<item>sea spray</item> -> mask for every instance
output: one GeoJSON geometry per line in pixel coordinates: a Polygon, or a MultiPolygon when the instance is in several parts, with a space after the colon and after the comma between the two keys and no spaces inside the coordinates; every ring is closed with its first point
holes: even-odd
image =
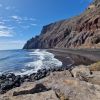
{"type": "Polygon", "coordinates": [[[1,75],[3,73],[8,73],[12,72],[16,74],[17,75],[23,75],[35,73],[40,69],[45,68],[47,69],[55,67],[60,67],[62,66],[62,62],[57,59],[54,57],[55,55],[46,51],[47,50],[35,49],[37,50],[32,49],[34,50],[12,50],[4,51],[0,51],[0,55],[5,55],[4,56],[2,60],[2,56],[0,56],[1,59],[0,64],[0,71],[1,75]]]}

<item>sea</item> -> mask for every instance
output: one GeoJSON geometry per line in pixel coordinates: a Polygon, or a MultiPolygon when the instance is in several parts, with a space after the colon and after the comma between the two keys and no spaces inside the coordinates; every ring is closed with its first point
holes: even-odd
{"type": "Polygon", "coordinates": [[[34,73],[35,73],[40,69],[44,68],[48,69],[54,67],[60,67],[62,66],[62,62],[55,58],[55,55],[51,53],[44,49],[44,50],[37,49],[33,50],[35,49],[31,50],[0,50],[0,74],[7,73],[14,73],[16,75],[26,75],[26,74],[28,75],[34,73]]]}

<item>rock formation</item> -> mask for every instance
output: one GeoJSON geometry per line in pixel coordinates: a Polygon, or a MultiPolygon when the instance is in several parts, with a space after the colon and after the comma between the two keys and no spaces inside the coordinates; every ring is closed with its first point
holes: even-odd
{"type": "Polygon", "coordinates": [[[42,79],[32,82],[24,82],[20,87],[14,88],[13,89],[8,91],[8,92],[4,94],[0,94],[0,100],[100,100],[100,71],[99,71],[97,66],[100,66],[100,62],[94,64],[86,66],[83,65],[77,66],[71,70],[58,71],[50,73],[50,75],[42,79]],[[96,66],[93,69],[95,68],[96,71],[92,70],[92,66],[96,66]]]}
{"type": "Polygon", "coordinates": [[[100,46],[100,0],[94,0],[94,2],[90,4],[88,8],[87,8],[85,12],[79,16],[77,16],[68,20],[62,20],[54,23],[48,24],[50,25],[43,26],[43,28],[39,36],[37,36],[33,38],[28,41],[27,42],[23,48],[25,49],[48,48],[85,48],[99,48],[100,46]]]}

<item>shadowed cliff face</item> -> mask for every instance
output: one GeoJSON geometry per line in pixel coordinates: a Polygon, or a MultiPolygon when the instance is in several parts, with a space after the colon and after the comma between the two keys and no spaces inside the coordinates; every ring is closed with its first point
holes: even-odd
{"type": "Polygon", "coordinates": [[[76,48],[99,48],[100,46],[100,0],[94,0],[94,2],[88,7],[84,13],[79,16],[77,16],[73,18],[68,20],[64,20],[49,24],[50,25],[44,26],[39,36],[35,36],[37,37],[31,39],[25,44],[24,49],[45,48],[76,48]]]}

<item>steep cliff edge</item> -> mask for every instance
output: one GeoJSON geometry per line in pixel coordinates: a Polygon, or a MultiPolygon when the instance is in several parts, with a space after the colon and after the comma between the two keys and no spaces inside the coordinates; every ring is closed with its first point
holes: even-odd
{"type": "Polygon", "coordinates": [[[43,48],[100,48],[100,0],[94,0],[94,2],[88,7],[84,13],[79,16],[77,16],[68,20],[64,20],[49,24],[50,25],[44,26],[39,36],[37,36],[31,39],[25,44],[23,48],[26,49],[43,48]]]}

